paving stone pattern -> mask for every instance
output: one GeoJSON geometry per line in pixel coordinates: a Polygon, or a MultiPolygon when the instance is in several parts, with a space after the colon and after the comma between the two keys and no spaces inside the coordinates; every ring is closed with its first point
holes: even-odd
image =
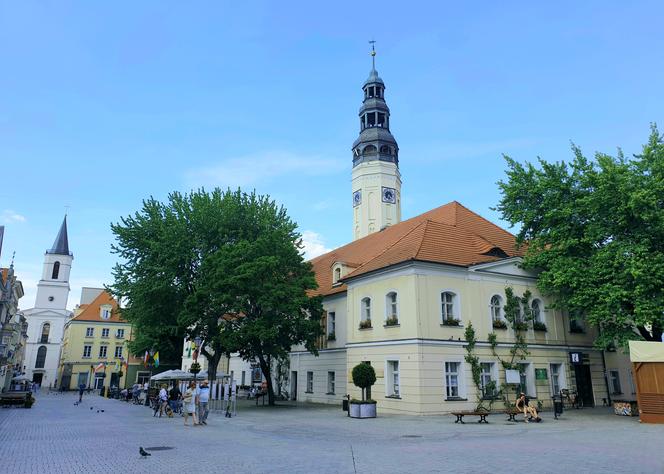
{"type": "Polygon", "coordinates": [[[664,473],[664,425],[641,425],[636,418],[617,417],[604,408],[565,411],[562,420],[554,421],[550,413],[543,413],[544,423],[509,423],[503,415],[490,415],[488,425],[479,425],[469,418],[464,426],[455,424],[452,416],[420,417],[384,415],[372,420],[351,420],[337,407],[292,404],[276,408],[256,407],[250,402],[240,402],[237,417],[229,419],[217,413],[210,414],[208,427],[184,427],[182,417],[154,419],[149,408],[89,395],[79,407],[74,405],[76,398],[73,394],[54,395],[40,394],[32,409],[12,408],[0,409],[0,473],[170,473],[174,472],[307,473],[421,473],[441,472],[482,473],[664,473]],[[174,448],[152,451],[152,457],[142,459],[138,452],[139,446],[174,448]]]}

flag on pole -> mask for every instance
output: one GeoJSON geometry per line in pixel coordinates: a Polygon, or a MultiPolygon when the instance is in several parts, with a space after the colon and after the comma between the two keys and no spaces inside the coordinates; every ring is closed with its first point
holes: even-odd
{"type": "Polygon", "coordinates": [[[120,369],[121,368],[120,361],[117,361],[115,362],[114,371],[118,372],[120,369]]]}
{"type": "Polygon", "coordinates": [[[149,359],[149,354],[147,350],[146,350],[144,358],[144,366],[146,366],[147,367],[149,359]]]}
{"type": "Polygon", "coordinates": [[[101,370],[104,370],[105,368],[105,364],[104,362],[100,362],[95,368],[94,371],[95,373],[101,370]]]}
{"type": "Polygon", "coordinates": [[[155,367],[159,367],[159,351],[155,352],[154,357],[153,355],[154,365],[155,367]]]}
{"type": "Polygon", "coordinates": [[[3,242],[4,232],[5,227],[4,226],[0,226],[0,256],[2,252],[2,246],[3,242]]]}
{"type": "Polygon", "coordinates": [[[128,372],[128,359],[126,359],[122,358],[122,362],[125,368],[125,372],[128,372]]]}

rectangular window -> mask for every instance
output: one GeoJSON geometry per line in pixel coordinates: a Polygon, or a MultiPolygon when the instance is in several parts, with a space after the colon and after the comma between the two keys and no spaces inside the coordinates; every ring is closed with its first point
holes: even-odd
{"type": "Polygon", "coordinates": [[[328,321],[327,334],[328,336],[332,335],[336,335],[336,317],[335,312],[329,312],[328,315],[328,321]]]}
{"type": "Polygon", "coordinates": [[[335,372],[333,371],[329,371],[328,374],[328,381],[327,379],[328,385],[328,394],[334,394],[335,392],[335,372]]]}
{"type": "Polygon", "coordinates": [[[241,385],[244,386],[245,386],[246,382],[246,371],[242,371],[241,376],[241,385]]]}
{"type": "Polygon", "coordinates": [[[631,369],[630,369],[628,373],[628,380],[630,385],[631,393],[632,395],[636,394],[636,388],[634,382],[633,373],[631,369]]]}
{"type": "Polygon", "coordinates": [[[117,338],[121,339],[125,337],[124,336],[125,330],[123,329],[118,329],[116,333],[116,338],[117,338]]]}
{"type": "Polygon", "coordinates": [[[460,362],[445,362],[445,372],[446,394],[447,398],[456,398],[460,397],[459,392],[459,382],[460,362]]]}
{"type": "Polygon", "coordinates": [[[116,346],[115,349],[115,358],[120,358],[122,357],[123,347],[121,346],[116,346]]]}
{"type": "Polygon", "coordinates": [[[108,328],[102,328],[102,332],[101,337],[105,338],[109,337],[110,329],[108,328]]]}
{"type": "Polygon", "coordinates": [[[532,398],[535,397],[536,393],[535,387],[533,381],[533,375],[531,372],[531,364],[527,363],[519,363],[520,383],[520,391],[524,393],[532,398]]]}
{"type": "Polygon", "coordinates": [[[83,358],[89,358],[91,357],[91,353],[92,347],[91,345],[85,345],[84,347],[83,354],[83,358]]]}
{"type": "Polygon", "coordinates": [[[399,366],[399,361],[392,360],[387,362],[387,369],[388,375],[386,380],[387,386],[387,396],[394,397],[400,397],[400,389],[399,366]]]}
{"type": "Polygon", "coordinates": [[[495,382],[493,373],[494,369],[494,363],[481,363],[480,366],[481,370],[480,379],[482,392],[484,397],[491,397],[495,396],[495,382]]]}
{"type": "Polygon", "coordinates": [[[610,386],[612,390],[612,394],[620,394],[622,393],[619,374],[619,371],[615,370],[610,370],[609,373],[610,386]]]}
{"type": "Polygon", "coordinates": [[[313,372],[308,370],[307,374],[306,385],[306,392],[309,393],[313,393],[313,372]]]}
{"type": "Polygon", "coordinates": [[[87,328],[86,329],[86,337],[93,337],[94,335],[94,329],[93,327],[89,327],[87,328]]]}
{"type": "Polygon", "coordinates": [[[106,358],[107,356],[107,346],[101,346],[99,352],[99,357],[102,358],[106,358]]]}
{"type": "Polygon", "coordinates": [[[562,388],[561,383],[561,364],[550,364],[550,371],[552,394],[555,395],[559,395],[562,388]]]}
{"type": "Polygon", "coordinates": [[[136,382],[142,385],[149,381],[151,374],[150,372],[137,372],[137,375],[136,382]]]}

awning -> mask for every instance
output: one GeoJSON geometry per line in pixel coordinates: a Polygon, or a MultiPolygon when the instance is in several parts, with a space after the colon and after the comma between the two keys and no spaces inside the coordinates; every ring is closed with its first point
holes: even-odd
{"type": "Polygon", "coordinates": [[[637,363],[640,362],[664,362],[664,343],[660,342],[632,341],[629,341],[630,357],[631,362],[637,363]]]}

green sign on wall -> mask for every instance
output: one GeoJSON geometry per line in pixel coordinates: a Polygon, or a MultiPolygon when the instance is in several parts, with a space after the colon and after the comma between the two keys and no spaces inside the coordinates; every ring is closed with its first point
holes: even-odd
{"type": "Polygon", "coordinates": [[[536,380],[547,380],[547,369],[543,368],[539,369],[535,369],[535,376],[536,380]]]}

